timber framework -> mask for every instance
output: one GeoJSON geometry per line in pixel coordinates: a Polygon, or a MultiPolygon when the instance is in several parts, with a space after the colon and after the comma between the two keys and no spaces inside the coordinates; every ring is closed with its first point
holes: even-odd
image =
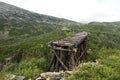
{"type": "Polygon", "coordinates": [[[65,71],[70,70],[70,69],[75,67],[78,66],[79,63],[86,57],[87,45],[87,36],[88,36],[87,32],[82,32],[78,33],[70,37],[65,38],[65,39],[53,42],[50,42],[48,46],[51,48],[52,48],[54,54],[52,59],[48,68],[48,71],[52,70],[57,71],[63,70],[65,71]]]}

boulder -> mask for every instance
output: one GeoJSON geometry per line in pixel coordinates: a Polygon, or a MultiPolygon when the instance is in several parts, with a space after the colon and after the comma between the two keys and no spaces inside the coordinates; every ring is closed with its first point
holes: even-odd
{"type": "Polygon", "coordinates": [[[13,74],[9,74],[6,76],[6,80],[11,80],[15,79],[15,76],[17,76],[13,74]]]}
{"type": "Polygon", "coordinates": [[[18,80],[24,80],[25,78],[25,76],[15,76],[15,79],[18,80]]]}

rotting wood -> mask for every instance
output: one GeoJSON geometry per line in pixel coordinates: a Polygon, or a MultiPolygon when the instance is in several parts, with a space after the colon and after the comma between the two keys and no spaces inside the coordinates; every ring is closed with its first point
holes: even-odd
{"type": "Polygon", "coordinates": [[[64,39],[57,41],[49,43],[49,44],[48,46],[53,49],[54,53],[54,55],[53,59],[50,64],[48,71],[50,71],[52,68],[53,70],[54,71],[64,70],[65,71],[71,68],[71,67],[73,68],[77,66],[78,66],[78,65],[81,61],[82,60],[86,57],[87,45],[87,36],[88,36],[87,32],[81,32],[79,33],[78,33],[70,37],[68,37],[64,39]]]}

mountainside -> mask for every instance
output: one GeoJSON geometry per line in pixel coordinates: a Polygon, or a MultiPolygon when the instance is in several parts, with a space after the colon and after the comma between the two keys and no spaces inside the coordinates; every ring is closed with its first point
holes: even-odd
{"type": "MultiPolygon", "coordinates": [[[[66,19],[58,18],[50,16],[39,14],[25,10],[21,8],[19,8],[15,6],[1,2],[0,3],[0,19],[4,22],[2,23],[1,21],[1,26],[2,24],[5,25],[13,26],[16,22],[16,24],[23,23],[29,23],[30,24],[31,22],[31,25],[36,24],[43,22],[49,23],[52,24],[59,24],[57,23],[62,24],[67,24],[65,25],[74,24],[78,22],[71,21],[66,19]]],[[[19,26],[20,28],[20,25],[16,25],[19,26]]]]}
{"type": "Polygon", "coordinates": [[[73,69],[73,74],[70,76],[65,76],[65,80],[119,80],[120,78],[120,44],[120,37],[119,39],[120,33],[120,22],[93,22],[86,24],[81,24],[71,21],[64,19],[57,18],[49,16],[39,14],[28,11],[2,2],[0,2],[0,80],[9,80],[10,76],[14,74],[14,75],[21,76],[25,76],[25,80],[32,79],[30,80],[35,80],[35,77],[39,74],[43,72],[46,72],[51,59],[53,54],[51,49],[47,47],[50,41],[55,41],[71,36],[76,33],[82,31],[86,31],[89,35],[88,34],[87,49],[87,58],[80,63],[78,67],[75,67],[75,69],[73,69]]]}
{"type": "MultiPolygon", "coordinates": [[[[45,15],[39,14],[25,10],[21,8],[19,8],[15,6],[11,5],[1,2],[0,3],[0,22],[1,20],[0,25],[0,37],[3,38],[1,37],[11,36],[15,36],[16,33],[16,36],[25,35],[36,35],[45,33],[47,30],[52,31],[52,30],[56,30],[56,27],[56,26],[59,26],[59,27],[62,26],[74,24],[79,24],[79,23],[72,21],[64,19],[54,17],[45,15]],[[47,27],[47,28],[44,27],[48,26],[47,27]]],[[[57,27],[57,30],[59,28],[57,27]]]]}

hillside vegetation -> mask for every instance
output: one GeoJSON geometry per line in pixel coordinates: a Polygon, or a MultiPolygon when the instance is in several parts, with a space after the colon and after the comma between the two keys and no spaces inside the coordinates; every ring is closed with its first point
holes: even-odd
{"type": "Polygon", "coordinates": [[[66,79],[67,80],[111,80],[119,80],[120,78],[119,73],[120,75],[120,58],[119,60],[120,54],[120,41],[119,43],[120,38],[117,36],[120,36],[119,29],[120,27],[114,24],[104,23],[98,23],[94,22],[92,23],[86,24],[79,26],[72,26],[66,27],[70,30],[68,31],[59,30],[55,31],[49,32],[39,36],[33,36],[26,38],[22,39],[18,38],[11,39],[5,38],[7,39],[1,39],[1,51],[0,49],[1,55],[1,59],[12,56],[13,55],[20,55],[21,53],[22,57],[21,56],[20,60],[17,60],[10,64],[7,64],[7,65],[3,71],[0,73],[10,73],[18,75],[23,75],[27,77],[28,78],[33,78],[38,74],[47,70],[47,67],[52,56],[52,54],[50,50],[47,46],[47,43],[50,41],[62,39],[73,34],[74,33],[81,31],[86,31],[89,33],[88,42],[88,49],[87,54],[88,52],[87,60],[83,61],[85,63],[80,64],[74,74],[66,79]]]}
{"type": "Polygon", "coordinates": [[[79,23],[63,19],[61,19],[44,15],[41,15],[24,10],[11,5],[0,2],[0,38],[1,36],[0,42],[0,80],[6,80],[6,75],[10,74],[21,75],[25,76],[26,78],[27,79],[32,78],[30,79],[34,79],[36,75],[41,74],[39,73],[47,71],[47,68],[52,56],[53,55],[51,51],[47,46],[48,42],[53,41],[59,40],[72,35],[76,33],[81,31],[85,31],[89,34],[88,38],[88,42],[87,59],[80,63],[76,70],[75,69],[74,74],[68,77],[65,77],[66,80],[119,80],[120,78],[120,49],[120,37],[119,39],[120,33],[120,22],[110,22],[112,23],[105,22],[101,23],[97,22],[93,22],[86,24],[79,24],[79,23]],[[1,69],[2,67],[1,65],[5,65],[3,69],[1,69]],[[10,60],[10,62],[6,61],[10,60]]]}
{"type": "Polygon", "coordinates": [[[75,70],[73,75],[65,79],[68,80],[119,80],[120,78],[120,58],[119,60],[120,54],[120,40],[119,36],[120,36],[119,30],[120,26],[115,24],[117,22],[113,23],[100,23],[92,22],[94,23],[90,23],[80,29],[87,31],[88,33],[89,31],[89,37],[88,42],[89,42],[87,54],[88,53],[87,61],[86,59],[84,62],[85,63],[79,64],[77,70],[75,70]]]}
{"type": "Polygon", "coordinates": [[[23,36],[21,37],[26,37],[40,35],[45,33],[49,31],[49,32],[60,28],[62,26],[72,25],[75,24],[79,25],[79,23],[72,21],[60,18],[58,18],[54,17],[41,14],[39,14],[25,10],[21,8],[19,8],[15,6],[1,2],[0,3],[0,38],[8,37],[12,37],[12,36],[16,37],[20,36],[19,37],[23,36]]]}

